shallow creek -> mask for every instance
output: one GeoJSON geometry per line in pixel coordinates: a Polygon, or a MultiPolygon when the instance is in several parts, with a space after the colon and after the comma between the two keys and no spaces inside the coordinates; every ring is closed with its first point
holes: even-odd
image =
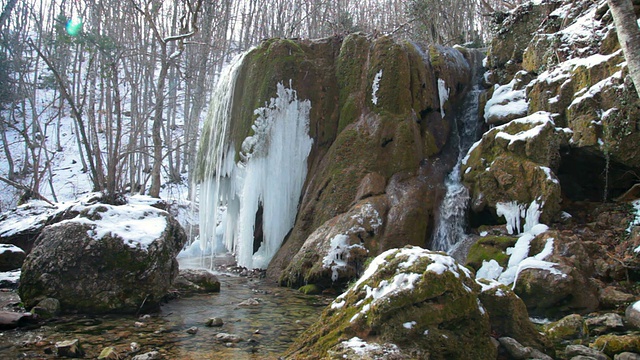
{"type": "Polygon", "coordinates": [[[286,350],[292,341],[316,319],[332,298],[321,296],[306,296],[294,290],[275,286],[263,280],[229,275],[218,275],[221,285],[221,293],[179,298],[163,305],[160,313],[141,316],[83,316],[61,317],[32,330],[23,329],[0,331],[0,359],[36,358],[41,359],[56,358],[55,342],[78,338],[85,353],[85,358],[96,358],[105,347],[112,346],[123,359],[155,350],[161,353],[163,359],[275,359],[286,350]],[[215,337],[219,332],[236,335],[244,340],[237,343],[225,343],[217,341],[215,337]],[[213,317],[221,318],[225,323],[220,327],[207,327],[206,320],[213,317]],[[259,304],[245,307],[237,304],[251,298],[257,299],[259,304]],[[131,342],[137,343],[138,351],[134,354],[131,349],[131,342]]]}

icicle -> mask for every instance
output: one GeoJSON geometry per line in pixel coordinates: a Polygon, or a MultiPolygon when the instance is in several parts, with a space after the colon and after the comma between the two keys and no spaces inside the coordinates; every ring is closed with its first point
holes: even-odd
{"type": "Polygon", "coordinates": [[[256,119],[252,126],[253,134],[242,141],[240,154],[236,157],[235,147],[227,138],[227,122],[229,118],[237,72],[236,67],[225,79],[232,84],[219,84],[217,89],[226,89],[225,92],[214,91],[213,104],[220,104],[212,112],[212,116],[207,122],[216,136],[211,141],[206,158],[199,160],[211,163],[206,170],[200,196],[201,236],[201,248],[215,254],[225,248],[235,254],[239,265],[251,268],[265,268],[294,224],[299,200],[307,171],[307,158],[313,143],[309,135],[309,123],[310,101],[298,101],[296,92],[281,83],[277,85],[277,95],[261,108],[255,110],[256,119]],[[262,224],[256,224],[257,212],[262,205],[262,224]],[[254,239],[254,233],[259,225],[262,229],[260,239],[254,239]],[[241,159],[236,163],[235,158],[241,159]]]}

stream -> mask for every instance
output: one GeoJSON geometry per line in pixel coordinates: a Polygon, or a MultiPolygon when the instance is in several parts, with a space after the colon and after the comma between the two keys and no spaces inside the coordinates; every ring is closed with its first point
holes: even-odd
{"type": "MultiPolygon", "coordinates": [[[[0,332],[0,359],[56,359],[55,342],[78,339],[86,354],[84,358],[96,358],[105,347],[113,346],[122,359],[152,351],[158,351],[164,359],[277,359],[288,347],[294,339],[317,319],[324,308],[332,301],[332,297],[304,295],[295,290],[276,286],[262,279],[242,277],[228,274],[217,274],[221,284],[220,293],[178,298],[163,305],[159,313],[141,316],[114,315],[96,316],[62,316],[34,329],[22,328],[0,332]],[[225,343],[214,339],[219,332],[237,335],[242,341],[235,343],[225,343]],[[213,317],[223,318],[224,324],[220,327],[207,327],[206,320],[213,317]],[[257,299],[258,305],[243,307],[237,305],[250,298],[257,299]],[[131,343],[136,343],[137,352],[132,351],[131,343]]],[[[19,301],[15,292],[1,292],[3,307],[12,301],[19,301]]]]}

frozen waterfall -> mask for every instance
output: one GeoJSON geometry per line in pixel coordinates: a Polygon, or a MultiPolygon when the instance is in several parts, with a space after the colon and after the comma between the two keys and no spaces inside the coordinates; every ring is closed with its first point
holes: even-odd
{"type": "Polygon", "coordinates": [[[213,94],[211,105],[200,146],[208,150],[200,154],[199,163],[205,166],[200,187],[200,239],[185,251],[192,255],[198,254],[206,256],[229,251],[234,254],[239,266],[250,268],[266,268],[294,224],[300,197],[307,173],[307,161],[313,142],[309,135],[309,114],[311,106],[309,100],[298,100],[296,91],[279,82],[275,98],[254,111],[255,119],[251,128],[251,135],[244,139],[239,154],[228,133],[237,76],[241,68],[243,56],[234,60],[221,77],[213,94]]]}
{"type": "Polygon", "coordinates": [[[467,206],[470,198],[468,190],[461,182],[461,176],[460,171],[462,160],[477,137],[478,125],[478,98],[482,91],[477,84],[466,96],[463,105],[463,110],[457,117],[455,122],[456,126],[453,139],[457,142],[459,153],[457,163],[447,177],[445,181],[446,192],[439,209],[432,245],[433,250],[448,251],[457,243],[465,237],[466,215],[467,206]]]}

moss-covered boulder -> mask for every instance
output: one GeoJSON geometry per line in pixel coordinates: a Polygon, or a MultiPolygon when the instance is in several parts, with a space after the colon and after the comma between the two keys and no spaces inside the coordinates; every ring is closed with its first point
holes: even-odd
{"type": "Polygon", "coordinates": [[[570,313],[588,313],[598,308],[599,303],[597,295],[597,290],[592,281],[576,268],[562,264],[555,264],[550,266],[542,266],[520,267],[514,286],[514,291],[524,302],[527,306],[529,313],[535,316],[552,317],[570,313]]]}
{"type": "Polygon", "coordinates": [[[45,227],[23,265],[18,292],[26,307],[30,308],[46,297],[59,300],[62,312],[103,313],[115,312],[122,313],[156,310],[178,273],[178,264],[175,257],[182,248],[186,240],[185,232],[175,219],[166,212],[147,205],[126,205],[118,206],[95,204],[86,207],[76,206],[79,213],[78,217],[45,227]]]}
{"type": "Polygon", "coordinates": [[[603,352],[612,358],[613,356],[625,352],[640,353],[640,335],[636,334],[620,335],[612,334],[608,334],[597,337],[589,346],[603,352]]]}
{"type": "Polygon", "coordinates": [[[294,358],[316,359],[325,358],[330,351],[335,351],[346,342],[357,341],[394,344],[405,352],[419,358],[440,359],[488,359],[496,357],[496,349],[490,340],[489,318],[478,298],[480,287],[473,279],[471,273],[448,256],[416,247],[387,250],[373,260],[361,278],[348,290],[337,298],[323,313],[320,319],[299,337],[284,355],[294,358]]]}
{"type": "Polygon", "coordinates": [[[492,333],[499,337],[508,337],[513,338],[523,345],[540,350],[550,356],[554,356],[554,349],[552,343],[535,328],[534,324],[530,321],[526,306],[520,298],[508,287],[495,281],[482,279],[478,281],[482,285],[482,290],[479,296],[481,302],[489,315],[492,333]]]}
{"type": "Polygon", "coordinates": [[[509,256],[506,252],[507,248],[514,246],[518,238],[511,236],[499,236],[491,235],[489,236],[482,237],[470,247],[465,264],[477,271],[482,266],[484,261],[495,260],[498,264],[504,268],[506,268],[509,258],[509,256]]]}
{"type": "Polygon", "coordinates": [[[473,212],[482,212],[488,207],[494,215],[499,204],[516,203],[528,207],[535,201],[541,207],[543,223],[552,220],[560,210],[561,191],[560,184],[554,172],[558,168],[560,159],[560,148],[567,145],[568,134],[555,126],[550,114],[541,112],[529,116],[492,129],[483,135],[482,140],[475,144],[463,161],[463,182],[469,187],[473,212]]]}
{"type": "Polygon", "coordinates": [[[589,336],[589,331],[586,323],[583,317],[578,314],[572,314],[562,318],[559,320],[546,325],[544,331],[547,337],[557,344],[572,343],[580,343],[587,340],[589,336]]]}

